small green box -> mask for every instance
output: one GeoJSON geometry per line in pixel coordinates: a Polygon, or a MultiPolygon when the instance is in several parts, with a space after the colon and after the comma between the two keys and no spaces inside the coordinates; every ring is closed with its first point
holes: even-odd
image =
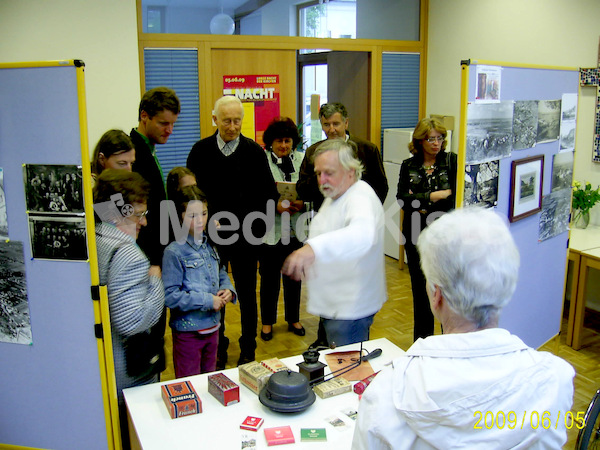
{"type": "Polygon", "coordinates": [[[326,428],[301,428],[301,441],[327,441],[326,432],[326,428]]]}

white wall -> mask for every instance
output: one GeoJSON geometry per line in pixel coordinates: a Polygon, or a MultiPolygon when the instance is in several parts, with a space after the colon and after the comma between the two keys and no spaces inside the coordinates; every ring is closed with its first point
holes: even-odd
{"type": "MultiPolygon", "coordinates": [[[[140,80],[137,43],[136,0],[0,0],[0,29],[4,38],[0,50],[0,62],[6,63],[17,62],[79,59],[84,61],[90,153],[102,134],[110,128],[120,128],[129,133],[132,127],[137,126],[137,114],[140,97],[140,80]]],[[[57,111],[56,126],[61,127],[60,111],[57,111]]]]}
{"type": "MultiPolygon", "coordinates": [[[[580,67],[596,67],[600,29],[597,24],[600,13],[600,2],[595,0],[430,0],[429,23],[429,43],[427,85],[427,113],[453,115],[459,120],[460,96],[460,60],[475,59],[557,66],[580,67]]],[[[600,164],[591,162],[593,141],[596,90],[590,87],[582,88],[580,97],[574,175],[575,180],[589,180],[595,187],[600,183],[600,164]]],[[[600,206],[596,206],[592,213],[592,222],[600,225],[600,206]]]]}
{"type": "Polygon", "coordinates": [[[420,8],[420,0],[356,0],[357,18],[357,38],[364,39],[419,40],[420,8]]]}

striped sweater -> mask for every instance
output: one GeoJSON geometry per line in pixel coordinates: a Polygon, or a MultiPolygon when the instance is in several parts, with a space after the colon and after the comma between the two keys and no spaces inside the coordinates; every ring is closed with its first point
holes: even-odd
{"type": "Polygon", "coordinates": [[[119,402],[122,403],[122,389],[157,381],[156,374],[142,379],[129,377],[126,372],[123,342],[125,337],[147,331],[158,322],[164,307],[164,290],[161,278],[147,275],[151,264],[132,238],[111,224],[100,223],[96,225],[96,234],[100,280],[100,285],[107,285],[109,302],[114,362],[119,402]]]}

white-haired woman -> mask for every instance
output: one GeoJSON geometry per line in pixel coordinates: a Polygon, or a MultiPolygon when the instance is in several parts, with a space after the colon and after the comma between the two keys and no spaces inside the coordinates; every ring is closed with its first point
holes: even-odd
{"type": "Polygon", "coordinates": [[[418,243],[431,308],[435,317],[442,322],[444,334],[417,340],[403,356],[393,361],[392,366],[380,372],[362,396],[352,449],[456,448],[561,448],[566,440],[566,429],[562,421],[557,427],[540,427],[540,418],[544,413],[554,421],[572,406],[574,370],[569,364],[554,355],[529,348],[520,338],[498,327],[500,312],[511,299],[517,283],[519,264],[519,253],[505,221],[491,210],[474,208],[456,210],[442,216],[421,233],[418,243]]]}

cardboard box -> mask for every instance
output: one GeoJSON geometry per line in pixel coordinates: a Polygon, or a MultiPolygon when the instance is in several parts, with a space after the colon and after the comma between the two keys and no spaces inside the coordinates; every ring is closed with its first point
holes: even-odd
{"type": "Polygon", "coordinates": [[[439,120],[447,130],[454,130],[455,125],[455,121],[454,116],[448,116],[442,115],[430,114],[430,118],[439,120]]]}
{"type": "Polygon", "coordinates": [[[261,361],[261,365],[262,365],[274,373],[284,370],[288,370],[288,367],[282,362],[277,358],[273,358],[261,361]]]}
{"type": "Polygon", "coordinates": [[[290,426],[281,426],[277,427],[267,428],[264,431],[268,446],[295,443],[294,436],[290,426]]]}
{"type": "Polygon", "coordinates": [[[352,391],[352,384],[346,379],[341,377],[337,377],[317,385],[313,387],[313,391],[321,398],[328,398],[342,394],[348,392],[352,391]]]}
{"type": "Polygon", "coordinates": [[[202,412],[202,403],[190,381],[182,381],[161,386],[162,397],[172,419],[190,415],[197,414],[202,412]]]}
{"type": "Polygon", "coordinates": [[[241,429],[244,429],[252,431],[257,431],[261,426],[264,423],[264,419],[262,418],[251,416],[247,416],[240,426],[241,429]]]}
{"type": "Polygon", "coordinates": [[[219,373],[208,376],[208,392],[211,394],[225,406],[227,406],[240,402],[239,386],[222,373],[219,373]]]}
{"type": "Polygon", "coordinates": [[[254,361],[238,367],[239,377],[240,383],[244,385],[258,395],[269,379],[273,372],[258,362],[254,361]]]}

